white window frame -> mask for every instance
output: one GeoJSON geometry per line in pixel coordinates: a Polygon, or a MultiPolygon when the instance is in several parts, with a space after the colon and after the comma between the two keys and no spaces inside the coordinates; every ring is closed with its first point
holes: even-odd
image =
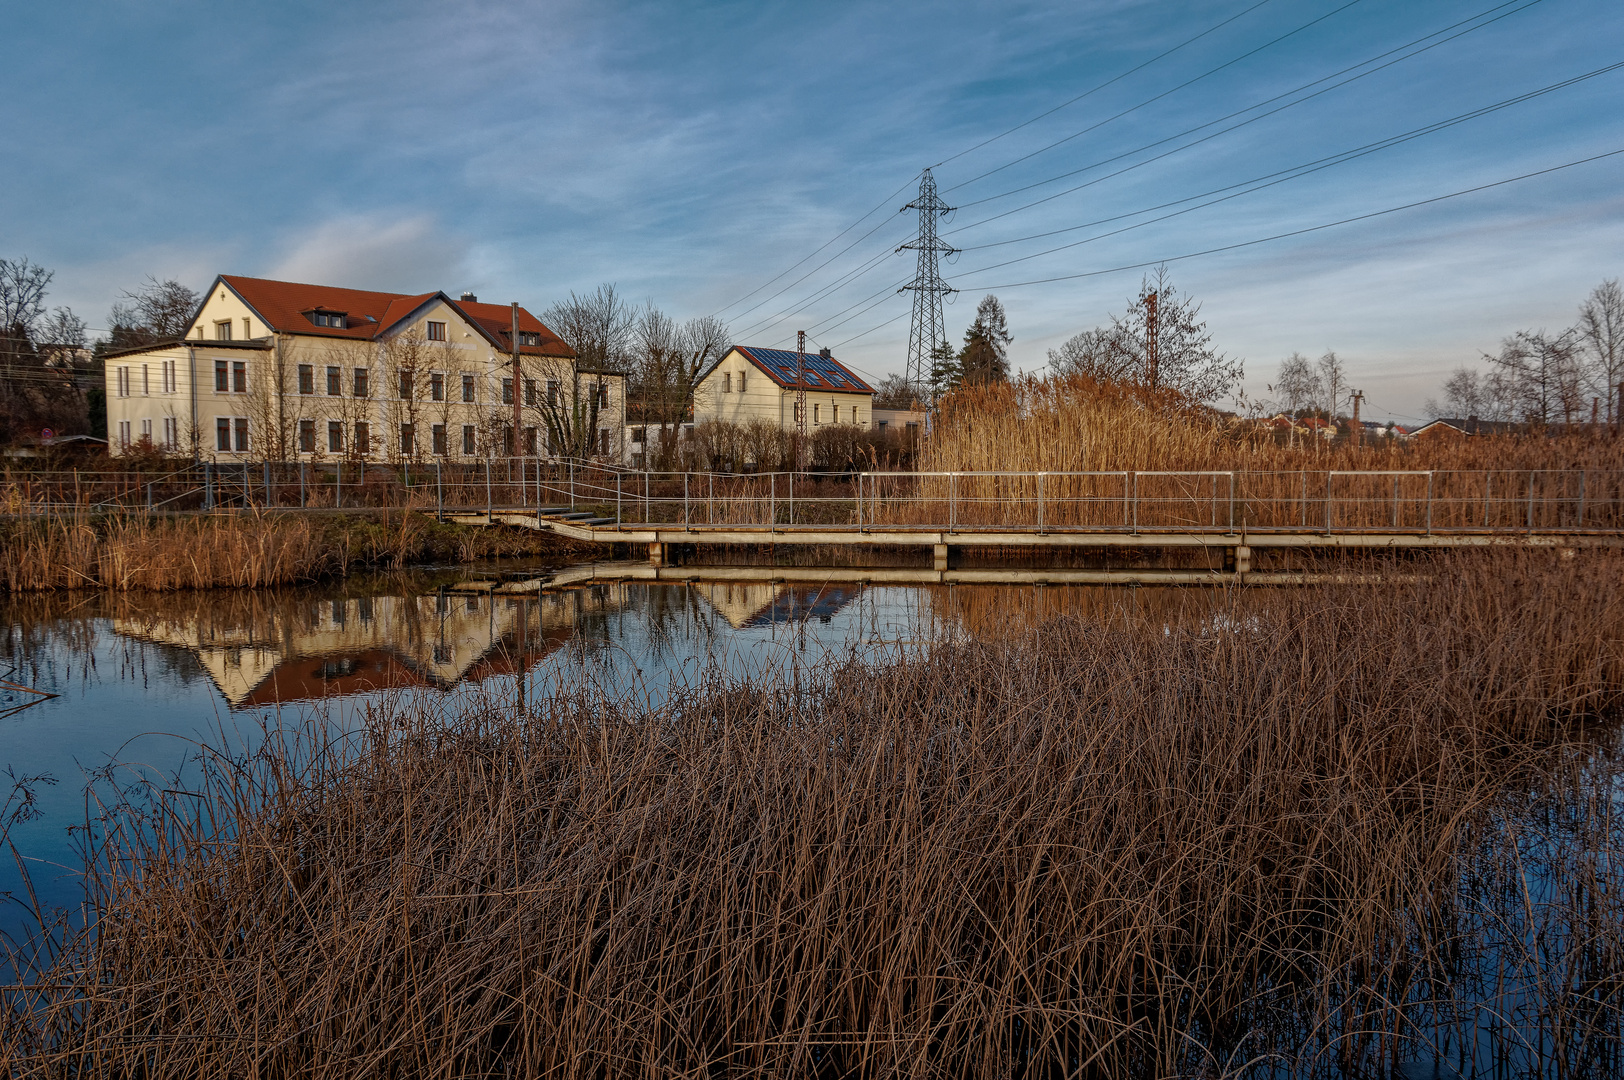
{"type": "Polygon", "coordinates": [[[164,446],[171,451],[177,450],[179,445],[178,430],[178,420],[174,417],[164,417],[164,446]]]}
{"type": "Polygon", "coordinates": [[[128,420],[118,421],[118,437],[120,449],[127,450],[131,447],[131,422],[128,420]]]}

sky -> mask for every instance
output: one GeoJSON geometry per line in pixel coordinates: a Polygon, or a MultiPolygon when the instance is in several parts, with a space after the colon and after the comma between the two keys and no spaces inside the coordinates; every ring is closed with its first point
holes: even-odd
{"type": "Polygon", "coordinates": [[[0,258],[26,257],[55,271],[49,303],[68,305],[98,328],[121,291],[171,276],[201,291],[220,272],[410,293],[438,289],[536,309],[605,281],[680,318],[719,313],[740,344],[793,347],[796,330],[873,378],[902,370],[908,344],[912,253],[917,216],[903,211],[928,166],[951,208],[939,229],[960,252],[943,261],[949,334],[956,342],[989,291],[1007,308],[1013,368],[1041,372],[1049,349],[1126,309],[1148,267],[1165,260],[1175,286],[1198,302],[1218,347],[1244,360],[1248,399],[1264,402],[1284,356],[1337,351],[1374,418],[1415,419],[1446,377],[1518,329],[1564,329],[1591,288],[1624,272],[1624,154],[1569,164],[1624,149],[1624,69],[1593,74],[1624,59],[1624,7],[1614,0],[1096,0],[1086,3],[430,3],[0,2],[11,45],[0,73],[0,258]],[[1487,185],[1492,187],[1388,214],[1366,215],[1487,185]]]}

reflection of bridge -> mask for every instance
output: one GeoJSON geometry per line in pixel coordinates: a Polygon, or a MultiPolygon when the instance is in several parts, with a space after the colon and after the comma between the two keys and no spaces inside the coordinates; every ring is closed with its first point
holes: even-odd
{"type": "Polygon", "coordinates": [[[520,505],[497,505],[487,485],[484,510],[468,510],[470,492],[441,493],[438,509],[446,518],[468,524],[502,524],[546,530],[577,540],[647,546],[651,565],[666,565],[672,546],[820,546],[931,548],[934,571],[949,572],[952,549],[1159,549],[1221,554],[1225,572],[1249,575],[1255,554],[1266,550],[1429,549],[1512,545],[1566,547],[1618,546],[1624,539],[1624,473],[1589,470],[1062,472],[865,473],[836,476],[781,474],[721,478],[708,474],[657,474],[582,467],[569,473],[568,485],[539,473],[520,505]]]}

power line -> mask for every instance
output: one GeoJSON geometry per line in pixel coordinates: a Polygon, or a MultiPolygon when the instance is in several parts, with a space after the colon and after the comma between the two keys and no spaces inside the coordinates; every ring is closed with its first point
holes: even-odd
{"type": "Polygon", "coordinates": [[[1134,67],[1129,69],[1054,107],[983,141],[939,161],[932,168],[937,168],[986,146],[1072,105],[1173,54],[1273,1],[1260,0],[1251,6],[1166,50],[1134,67]]]}
{"type": "Polygon", "coordinates": [[[951,191],[963,187],[1053,149],[1115,120],[1119,119],[1230,67],[1360,3],[1363,0],[1348,0],[1348,2],[1272,40],[1182,83],[1055,142],[945,189],[951,191]]]}
{"type": "Polygon", "coordinates": [[[1491,189],[1624,154],[1622,148],[1486,184],[1479,185],[1442,195],[1314,226],[1284,232],[1261,238],[1150,261],[1082,273],[976,287],[991,290],[1012,288],[1099,276],[1128,270],[1139,269],[1230,251],[1320,231],[1342,225],[1370,219],[1491,189]]]}
{"type": "MultiPolygon", "coordinates": [[[[1119,176],[1239,129],[1424,53],[1535,5],[1544,0],[1508,0],[1510,4],[1523,3],[1522,7],[1507,12],[1372,68],[1250,118],[1109,174],[1006,211],[957,227],[949,232],[958,233],[1009,216],[1119,176]]],[[[1221,117],[1055,176],[964,204],[968,206],[979,205],[1061,180],[1137,154],[1253,111],[1409,49],[1429,39],[1474,22],[1508,5],[1503,3],[1455,24],[1422,36],[1395,48],[1221,117]]]]}

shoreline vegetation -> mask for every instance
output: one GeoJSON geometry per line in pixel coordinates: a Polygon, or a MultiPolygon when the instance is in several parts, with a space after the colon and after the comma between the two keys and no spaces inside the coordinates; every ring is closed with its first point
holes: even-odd
{"type": "Polygon", "coordinates": [[[368,569],[398,569],[409,565],[440,562],[468,563],[490,558],[545,557],[573,560],[591,558],[603,549],[544,532],[474,527],[436,522],[431,516],[408,509],[310,514],[269,510],[194,516],[97,515],[75,514],[13,519],[0,525],[0,588],[11,595],[52,590],[99,589],[118,591],[266,587],[305,583],[368,569]]]}
{"type": "Polygon", "coordinates": [[[1618,807],[1624,668],[1624,559],[1507,551],[1433,557],[1438,573],[1381,588],[1235,589],[1177,611],[1180,593],[1144,612],[1128,601],[983,637],[939,638],[909,652],[831,657],[744,679],[715,667],[659,702],[563,682],[519,701],[497,686],[455,695],[389,695],[348,732],[308,718],[267,729],[257,753],[204,748],[188,783],[148,782],[91,806],[83,923],[64,915],[8,959],[22,977],[0,993],[0,1073],[10,1076],[498,1076],[960,1077],[1387,1076],[1416,1061],[1471,1075],[1610,1076],[1624,1068],[1624,819],[1618,807]]]}

